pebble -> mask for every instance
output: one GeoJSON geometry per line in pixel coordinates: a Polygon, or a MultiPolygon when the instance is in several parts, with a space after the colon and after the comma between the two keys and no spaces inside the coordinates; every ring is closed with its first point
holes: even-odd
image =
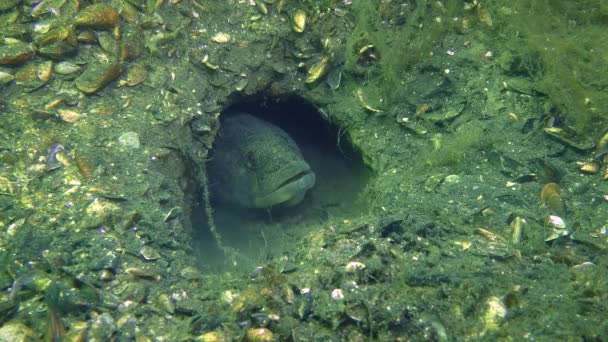
{"type": "Polygon", "coordinates": [[[138,134],[135,132],[130,131],[124,133],[119,136],[118,141],[120,145],[126,148],[131,149],[139,149],[140,147],[140,142],[138,134]]]}

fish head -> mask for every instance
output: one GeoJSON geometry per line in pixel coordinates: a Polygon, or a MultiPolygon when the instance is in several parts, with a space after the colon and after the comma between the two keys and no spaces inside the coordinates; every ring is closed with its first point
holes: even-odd
{"type": "Polygon", "coordinates": [[[227,117],[222,123],[218,136],[214,144],[214,153],[208,169],[217,199],[243,207],[262,209],[283,206],[293,206],[300,203],[309,189],[315,185],[315,175],[310,166],[306,161],[296,143],[285,131],[271,123],[245,113],[238,113],[227,117]]]}
{"type": "Polygon", "coordinates": [[[252,143],[242,156],[243,163],[241,169],[238,183],[235,189],[235,196],[238,202],[247,206],[257,208],[267,208],[281,206],[293,206],[301,203],[307,191],[313,187],[316,180],[315,175],[310,166],[304,159],[296,143],[283,131],[277,131],[273,139],[264,139],[252,143]]]}

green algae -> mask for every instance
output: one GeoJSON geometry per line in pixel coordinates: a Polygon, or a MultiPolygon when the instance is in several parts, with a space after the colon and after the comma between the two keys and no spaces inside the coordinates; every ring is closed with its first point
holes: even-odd
{"type": "Polygon", "coordinates": [[[608,122],[608,110],[602,104],[608,102],[608,94],[604,91],[608,85],[608,37],[606,33],[608,22],[607,5],[605,1],[516,1],[494,8],[500,21],[497,26],[501,34],[496,42],[502,53],[512,55],[504,66],[506,72],[516,75],[526,75],[532,78],[535,90],[547,96],[548,102],[581,134],[599,134],[608,122]]]}

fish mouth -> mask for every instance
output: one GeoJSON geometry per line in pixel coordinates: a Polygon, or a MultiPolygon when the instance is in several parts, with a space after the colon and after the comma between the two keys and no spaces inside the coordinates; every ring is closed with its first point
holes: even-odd
{"type": "Polygon", "coordinates": [[[274,206],[293,206],[299,204],[303,199],[307,191],[314,186],[316,179],[315,175],[310,168],[307,168],[299,172],[280,183],[274,190],[267,194],[259,197],[255,199],[255,205],[259,208],[268,208],[274,206]]]}
{"type": "Polygon", "coordinates": [[[302,178],[305,177],[311,173],[311,171],[309,170],[304,170],[291,177],[287,179],[276,187],[274,191],[276,191],[283,187],[288,186],[292,183],[297,182],[302,178]]]}

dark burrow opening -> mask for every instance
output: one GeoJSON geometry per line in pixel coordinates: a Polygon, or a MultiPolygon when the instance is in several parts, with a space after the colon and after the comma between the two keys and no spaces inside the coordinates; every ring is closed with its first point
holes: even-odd
{"type": "MultiPolygon", "coordinates": [[[[370,171],[364,164],[359,152],[341,135],[343,131],[337,126],[331,123],[327,115],[321,112],[305,99],[295,96],[284,98],[257,97],[245,99],[224,110],[221,116],[220,123],[226,122],[227,118],[237,112],[249,113],[257,118],[273,124],[283,130],[295,141],[315,175],[315,185],[307,191],[303,200],[297,205],[290,207],[279,206],[268,209],[253,209],[227,204],[219,199],[217,182],[209,172],[209,183],[212,190],[211,201],[216,230],[221,235],[224,246],[234,251],[232,257],[237,259],[227,261],[225,253],[220,250],[208,226],[203,203],[196,203],[192,216],[192,221],[195,234],[193,244],[203,268],[240,264],[247,269],[261,263],[270,258],[278,256],[297,249],[301,239],[312,230],[329,229],[330,222],[341,221],[358,216],[367,211],[364,190],[371,175],[370,171]]],[[[212,150],[209,156],[212,161],[216,151],[212,150]]],[[[221,127],[218,134],[222,134],[221,127]]]]}

